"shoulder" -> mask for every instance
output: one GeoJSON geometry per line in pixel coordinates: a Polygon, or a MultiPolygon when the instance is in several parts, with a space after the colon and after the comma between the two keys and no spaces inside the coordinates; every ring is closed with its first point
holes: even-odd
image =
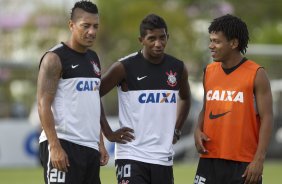
{"type": "Polygon", "coordinates": [[[87,53],[93,56],[98,57],[98,54],[93,50],[89,49],[88,48],[87,53]]]}
{"type": "Polygon", "coordinates": [[[181,60],[171,55],[167,54],[165,54],[165,60],[168,60],[169,62],[173,62],[179,65],[184,65],[184,62],[181,60]]]}
{"type": "Polygon", "coordinates": [[[136,52],[129,54],[119,59],[118,58],[118,62],[125,63],[133,60],[137,57],[139,56],[139,52],[136,52]]]}
{"type": "Polygon", "coordinates": [[[65,49],[66,45],[65,47],[64,43],[60,43],[56,45],[49,49],[49,52],[55,52],[56,51],[65,49]]]}
{"type": "Polygon", "coordinates": [[[211,70],[211,72],[215,70],[218,70],[218,68],[221,68],[221,62],[212,61],[214,62],[207,64],[203,71],[204,71],[204,74],[209,73],[211,70]]]}
{"type": "Polygon", "coordinates": [[[64,44],[62,43],[60,43],[52,47],[47,51],[44,53],[40,60],[40,65],[38,66],[40,66],[43,60],[44,58],[44,60],[49,59],[51,59],[55,57],[55,58],[59,58],[59,55],[60,51],[64,49],[64,44]]]}
{"type": "Polygon", "coordinates": [[[242,66],[244,66],[244,67],[249,69],[252,70],[257,70],[261,68],[264,68],[255,62],[251,60],[247,60],[245,63],[244,62],[242,66]]]}
{"type": "Polygon", "coordinates": [[[42,59],[40,63],[40,67],[39,65],[40,69],[43,65],[44,68],[53,68],[53,67],[57,68],[61,68],[61,61],[59,57],[56,53],[52,52],[47,52],[42,58],[42,59]]]}
{"type": "Polygon", "coordinates": [[[165,54],[164,62],[165,68],[172,68],[177,71],[178,71],[180,75],[186,74],[187,73],[187,69],[183,61],[178,59],[178,58],[175,57],[168,54],[165,54]]]}
{"type": "Polygon", "coordinates": [[[112,69],[119,70],[123,70],[124,68],[124,66],[122,62],[121,61],[117,61],[113,63],[110,68],[112,69]]]}
{"type": "Polygon", "coordinates": [[[213,62],[208,64],[206,67],[206,69],[214,68],[217,67],[221,66],[221,62],[219,62],[213,61],[213,62]]]}

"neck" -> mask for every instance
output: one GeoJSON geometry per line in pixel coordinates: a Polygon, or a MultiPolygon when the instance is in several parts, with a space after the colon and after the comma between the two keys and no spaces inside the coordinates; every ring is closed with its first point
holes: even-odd
{"type": "Polygon", "coordinates": [[[72,40],[67,40],[69,41],[65,42],[66,45],[77,52],[81,53],[85,53],[86,52],[88,48],[84,47],[77,43],[72,40]]]}
{"type": "Polygon", "coordinates": [[[141,53],[145,59],[149,61],[149,62],[153,64],[157,64],[161,63],[164,57],[164,53],[162,56],[158,57],[153,57],[145,52],[144,50],[141,50],[141,53]]]}
{"type": "Polygon", "coordinates": [[[226,69],[231,68],[237,65],[242,61],[243,57],[241,54],[239,54],[235,56],[231,56],[230,58],[223,61],[222,62],[222,67],[226,69]]]}

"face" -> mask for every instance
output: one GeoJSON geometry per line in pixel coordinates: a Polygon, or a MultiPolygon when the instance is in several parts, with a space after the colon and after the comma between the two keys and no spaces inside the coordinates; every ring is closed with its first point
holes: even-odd
{"type": "Polygon", "coordinates": [[[86,12],[80,9],[74,11],[77,11],[75,12],[77,17],[73,21],[71,20],[69,24],[70,29],[72,33],[71,41],[72,41],[74,47],[79,50],[84,50],[88,48],[89,47],[93,46],[97,33],[99,24],[99,18],[98,14],[94,14],[86,12]]]}
{"type": "Polygon", "coordinates": [[[236,49],[234,40],[228,41],[224,34],[221,32],[211,32],[210,35],[210,39],[209,50],[210,48],[212,58],[216,61],[225,62],[223,61],[228,60],[231,55],[232,52],[236,49]]]}
{"type": "Polygon", "coordinates": [[[164,28],[163,29],[159,29],[149,30],[146,31],[146,35],[144,37],[140,37],[139,40],[142,45],[143,45],[143,49],[144,57],[150,60],[158,59],[163,57],[165,47],[167,43],[168,38],[168,34],[166,32],[164,28]]]}

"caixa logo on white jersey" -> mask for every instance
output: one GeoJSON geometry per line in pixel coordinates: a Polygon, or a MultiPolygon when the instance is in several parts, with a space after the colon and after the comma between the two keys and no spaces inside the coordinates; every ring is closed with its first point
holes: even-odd
{"type": "Polygon", "coordinates": [[[76,87],[77,91],[98,91],[100,86],[100,81],[97,81],[92,80],[88,81],[78,81],[76,87]]]}
{"type": "Polygon", "coordinates": [[[176,94],[174,93],[169,93],[163,92],[161,93],[144,93],[140,94],[138,99],[140,103],[176,103],[176,94]]]}
{"type": "Polygon", "coordinates": [[[244,93],[239,91],[235,91],[221,90],[209,90],[206,94],[206,100],[209,101],[226,101],[237,102],[244,103],[244,93]]]}

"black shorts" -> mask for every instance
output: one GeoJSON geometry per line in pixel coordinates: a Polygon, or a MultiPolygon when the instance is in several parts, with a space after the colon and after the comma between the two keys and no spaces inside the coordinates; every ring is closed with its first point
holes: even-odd
{"type": "Polygon", "coordinates": [[[115,161],[116,171],[116,175],[118,183],[129,184],[173,184],[174,182],[173,174],[173,170],[172,166],[166,166],[154,164],[151,164],[138,161],[123,159],[118,159],[115,161]]]}
{"type": "MultiPolygon", "coordinates": [[[[244,184],[245,180],[242,176],[249,163],[245,162],[232,161],[230,160],[218,159],[204,158],[200,158],[196,174],[194,181],[194,184],[244,184]]],[[[262,184],[262,181],[260,181],[259,184],[262,184]]]]}
{"type": "Polygon", "coordinates": [[[42,165],[44,169],[44,176],[45,184],[100,184],[100,154],[97,150],[87,147],[75,144],[64,140],[59,140],[68,157],[70,163],[70,167],[68,167],[68,172],[64,172],[60,171],[53,167],[50,161],[49,148],[47,141],[40,143],[39,150],[39,154],[42,165]]]}

